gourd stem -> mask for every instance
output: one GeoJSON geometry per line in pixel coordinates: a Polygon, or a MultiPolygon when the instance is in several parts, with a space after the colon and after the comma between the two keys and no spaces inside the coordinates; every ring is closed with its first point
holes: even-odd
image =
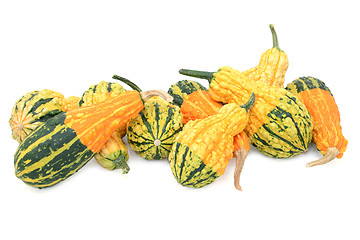
{"type": "Polygon", "coordinates": [[[307,167],[311,167],[324,164],[329,162],[333,160],[339,154],[340,154],[339,150],[335,147],[332,147],[327,149],[326,155],[318,160],[310,162],[306,164],[307,167]]]}
{"type": "Polygon", "coordinates": [[[115,160],[114,159],[114,163],[116,167],[116,168],[121,169],[122,169],[123,173],[123,174],[127,174],[129,172],[130,168],[126,162],[125,156],[121,155],[115,160]]]}
{"type": "Polygon", "coordinates": [[[162,90],[148,90],[150,91],[141,92],[140,95],[143,101],[145,102],[151,98],[151,97],[155,96],[159,96],[165,100],[169,102],[171,102],[173,101],[173,97],[169,94],[166,92],[162,90]]]}
{"type": "Polygon", "coordinates": [[[279,45],[278,38],[276,32],[274,28],[274,26],[275,25],[271,24],[269,25],[272,33],[273,43],[273,48],[278,48],[276,49],[280,50],[279,45]]]}
{"type": "Polygon", "coordinates": [[[210,84],[212,77],[213,79],[213,74],[216,72],[211,72],[201,71],[185,69],[180,69],[179,72],[180,74],[193,77],[204,79],[208,80],[210,84]]]}
{"type": "Polygon", "coordinates": [[[137,92],[142,92],[141,88],[136,85],[136,84],[129,80],[123,77],[117,75],[113,75],[113,77],[112,78],[120,81],[126,84],[134,90],[139,91],[137,92]]]}
{"type": "Polygon", "coordinates": [[[243,108],[246,110],[247,113],[249,110],[253,105],[255,101],[255,97],[254,93],[251,93],[250,98],[247,103],[246,103],[242,105],[239,106],[243,108]]]}
{"type": "Polygon", "coordinates": [[[244,165],[245,159],[248,153],[244,148],[240,148],[240,149],[234,152],[236,159],[236,164],[234,174],[234,184],[235,188],[241,191],[242,191],[242,189],[240,185],[240,176],[244,165]]]}

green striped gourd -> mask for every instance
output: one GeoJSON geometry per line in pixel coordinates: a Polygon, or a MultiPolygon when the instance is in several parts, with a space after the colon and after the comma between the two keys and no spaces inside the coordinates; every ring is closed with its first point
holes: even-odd
{"type": "Polygon", "coordinates": [[[173,99],[166,93],[159,90],[155,90],[146,92],[128,91],[104,102],[91,106],[81,107],[61,113],[45,122],[33,131],[18,147],[14,160],[16,176],[25,183],[31,186],[41,188],[52,186],[66,179],[75,173],[89,161],[95,154],[99,152],[107,141],[115,131],[123,125],[126,125],[130,119],[136,116],[144,107],[144,103],[153,96],[159,95],[171,101],[173,99]]]}
{"type": "MultiPolygon", "coordinates": [[[[127,130],[127,137],[129,146],[143,158],[150,160],[157,160],[165,158],[168,156],[175,138],[182,129],[183,125],[183,121],[179,106],[175,106],[164,100],[158,97],[154,97],[145,103],[144,109],[140,112],[138,116],[130,121],[127,130]]],[[[124,82],[135,90],[142,91],[137,85],[122,77],[115,75],[114,78],[124,82]]]]}
{"type": "Polygon", "coordinates": [[[20,143],[33,131],[40,125],[44,123],[44,122],[62,112],[62,101],[64,100],[64,96],[60,93],[48,89],[44,89],[39,91],[35,90],[26,94],[18,100],[13,108],[9,123],[12,130],[12,137],[20,143]]]}
{"type": "Polygon", "coordinates": [[[208,72],[188,70],[184,69],[180,70],[181,74],[207,79],[209,82],[209,95],[216,101],[226,103],[233,103],[242,104],[247,101],[252,91],[255,95],[256,99],[254,106],[250,109],[250,118],[249,123],[246,127],[245,130],[251,141],[254,146],[263,153],[269,156],[277,158],[289,158],[298,154],[304,153],[307,149],[311,141],[313,126],[311,116],[303,103],[291,93],[282,88],[268,85],[264,83],[260,82],[249,81],[248,77],[236,70],[226,66],[221,68],[216,72],[208,72]]]}

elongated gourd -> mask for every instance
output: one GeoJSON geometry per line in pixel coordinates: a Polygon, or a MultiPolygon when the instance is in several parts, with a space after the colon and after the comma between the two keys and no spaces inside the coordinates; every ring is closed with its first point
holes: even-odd
{"type": "MultiPolygon", "coordinates": [[[[180,108],[158,97],[153,97],[146,102],[142,111],[138,115],[129,122],[127,130],[127,137],[130,147],[139,154],[139,156],[148,160],[158,160],[167,158],[176,137],[182,129],[183,125],[183,120],[180,108]]],[[[135,90],[141,92],[141,89],[135,84],[129,80],[114,74],[113,78],[121,81],[127,84],[135,90]]]]}
{"type": "Polygon", "coordinates": [[[324,157],[316,161],[311,162],[306,165],[309,167],[323,164],[332,160],[336,157],[341,158],[347,147],[348,142],[343,135],[340,123],[340,113],[334,98],[330,90],[323,81],[313,77],[300,77],[287,85],[286,89],[295,95],[304,104],[311,114],[314,127],[313,134],[313,142],[316,144],[317,148],[324,157]]]}
{"type": "Polygon", "coordinates": [[[283,88],[284,87],[285,75],[289,65],[288,57],[284,51],[280,49],[277,35],[274,28],[274,25],[271,24],[270,27],[272,33],[273,43],[273,47],[264,52],[261,56],[259,64],[255,67],[248,70],[242,72],[245,76],[249,78],[250,81],[259,81],[267,84],[271,86],[275,86],[283,88]]]}
{"type": "Polygon", "coordinates": [[[39,126],[49,119],[53,117],[62,112],[62,103],[65,99],[62,94],[48,89],[44,89],[39,91],[35,90],[26,94],[19,99],[17,101],[15,105],[12,110],[11,116],[9,122],[12,132],[12,138],[20,143],[33,131],[39,126]]]}
{"type": "Polygon", "coordinates": [[[311,140],[313,127],[310,114],[304,105],[294,95],[282,88],[271,86],[261,82],[255,82],[251,81],[242,73],[229,67],[222,67],[216,72],[205,72],[188,70],[184,69],[180,70],[181,74],[207,79],[210,84],[209,94],[216,101],[227,103],[232,103],[243,104],[249,96],[252,91],[255,95],[256,99],[254,106],[250,109],[250,118],[249,123],[246,127],[245,130],[250,138],[252,144],[263,153],[269,156],[279,158],[288,158],[306,151],[311,140]]]}
{"type": "MultiPolygon", "coordinates": [[[[128,173],[130,168],[127,164],[129,157],[127,151],[127,147],[122,139],[126,134],[126,128],[127,124],[122,124],[112,135],[102,148],[99,153],[95,154],[94,158],[101,166],[109,170],[122,169],[124,173],[128,173]]],[[[102,103],[110,99],[118,96],[127,91],[120,84],[116,82],[112,82],[100,81],[99,83],[91,86],[83,93],[81,98],[78,103],[80,107],[87,106],[92,106],[96,104],[102,103]]]]}
{"type": "MultiPolygon", "coordinates": [[[[174,97],[174,102],[176,99],[181,108],[181,112],[183,117],[183,123],[186,124],[190,121],[198,119],[202,119],[207,117],[213,115],[217,114],[223,105],[220,103],[213,100],[210,96],[206,88],[200,84],[196,82],[187,80],[183,80],[178,82],[170,87],[168,93],[174,97]]],[[[244,131],[242,131],[234,137],[234,154],[236,158],[236,168],[234,174],[234,184],[237,189],[241,191],[240,181],[240,177],[241,173],[244,163],[246,157],[250,149],[250,145],[248,137],[244,131]]]]}
{"type": "Polygon", "coordinates": [[[159,95],[171,101],[172,97],[165,92],[159,90],[146,92],[140,93],[136,91],[130,91],[120,95],[105,102],[93,106],[81,107],[62,113],[50,119],[40,126],[27,137],[19,146],[14,158],[15,172],[16,176],[25,183],[31,186],[41,188],[52,186],[57,183],[66,179],[75,173],[89,161],[95,154],[99,152],[114,131],[134,117],[144,108],[144,101],[155,95],[159,95]]]}
{"type": "Polygon", "coordinates": [[[248,116],[247,112],[254,100],[254,94],[245,106],[240,106],[234,103],[228,104],[222,107],[218,113],[209,117],[188,122],[185,126],[183,130],[176,139],[169,156],[169,161],[172,172],[177,181],[184,186],[199,188],[211,183],[217,178],[223,174],[228,163],[232,156],[234,147],[233,144],[235,135],[239,134],[244,128],[248,121],[248,116]]]}

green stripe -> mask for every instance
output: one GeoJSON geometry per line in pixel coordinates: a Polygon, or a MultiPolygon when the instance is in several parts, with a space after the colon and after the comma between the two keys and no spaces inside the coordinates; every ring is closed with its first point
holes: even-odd
{"type": "Polygon", "coordinates": [[[177,153],[179,149],[180,145],[180,143],[176,142],[175,142],[172,148],[172,151],[171,151],[169,156],[170,166],[172,166],[171,168],[173,169],[173,173],[176,178],[179,179],[179,177],[178,172],[179,172],[176,166],[177,166],[178,159],[176,158],[178,158],[178,154],[174,154],[172,155],[172,153],[177,153]],[[174,157],[172,161],[171,162],[170,156],[175,156],[174,157]],[[175,144],[175,148],[174,146],[175,144]],[[172,163],[174,164],[171,164],[172,163]]]}
{"type": "MultiPolygon", "coordinates": [[[[182,179],[183,174],[183,170],[186,162],[186,157],[189,152],[189,148],[187,147],[186,146],[184,153],[180,154],[179,153],[179,157],[183,158],[180,160],[182,161],[180,166],[179,173],[179,179],[182,179]]],[[[183,183],[183,181],[180,182],[183,183]]]]}
{"type": "MultiPolygon", "coordinates": [[[[169,123],[172,119],[174,115],[174,112],[172,107],[169,107],[167,113],[165,122],[161,132],[161,134],[159,138],[160,140],[167,131],[166,130],[166,129],[169,123]]],[[[168,137],[174,136],[172,135],[168,137]]]]}
{"type": "Polygon", "coordinates": [[[144,124],[148,131],[151,135],[153,139],[156,139],[153,133],[151,124],[148,121],[144,113],[144,110],[142,110],[142,112],[141,110],[139,114],[140,116],[143,124],[144,124]]]}
{"type": "Polygon", "coordinates": [[[171,152],[169,156],[169,160],[172,171],[174,176],[179,183],[184,186],[199,188],[211,183],[221,175],[213,170],[202,161],[199,156],[184,144],[176,142],[173,147],[171,152]]]}
{"type": "Polygon", "coordinates": [[[21,143],[15,155],[15,163],[17,163],[17,168],[16,170],[17,176],[25,181],[26,177],[32,180],[25,183],[32,185],[48,186],[60,179],[63,180],[72,175],[72,171],[77,171],[96,154],[83,145],[78,138],[74,143],[63,150],[61,149],[71,141],[77,138],[75,131],[64,124],[66,114],[62,113],[49,120],[44,124],[40,126],[21,143]],[[52,158],[46,163],[40,164],[39,167],[29,172],[21,174],[24,170],[36,164],[46,160],[43,159],[48,157],[52,158]],[[19,155],[29,147],[33,147],[31,150],[20,158],[19,155]],[[38,139],[43,139],[44,141],[34,147],[33,145],[38,139]],[[53,132],[57,126],[61,126],[54,135],[53,132]]]}
{"type": "Polygon", "coordinates": [[[23,98],[20,99],[21,101],[24,100],[22,110],[24,110],[27,105],[28,102],[32,101],[32,99],[36,97],[37,95],[38,97],[39,91],[34,91],[34,93],[31,93],[30,97],[26,99],[26,95],[27,96],[26,94],[23,98]]]}
{"type": "Polygon", "coordinates": [[[158,103],[156,101],[154,105],[155,109],[155,114],[156,130],[156,139],[159,139],[159,133],[160,125],[159,127],[160,113],[160,107],[158,103]]]}

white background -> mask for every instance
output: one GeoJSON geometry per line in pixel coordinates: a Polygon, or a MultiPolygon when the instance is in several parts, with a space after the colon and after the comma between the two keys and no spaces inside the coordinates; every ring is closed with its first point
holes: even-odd
{"type": "Polygon", "coordinates": [[[1,95],[1,151],[0,172],[1,194],[0,201],[1,239],[133,239],[355,239],[360,239],[359,157],[356,148],[359,144],[359,129],[356,116],[359,108],[359,13],[354,1],[252,1],[35,1],[0,1],[0,73],[2,88],[1,95]],[[233,188],[234,160],[230,162],[225,173],[212,184],[200,189],[189,189],[178,184],[172,174],[167,161],[149,161],[139,158],[131,149],[129,164],[132,170],[125,176],[119,171],[107,171],[92,160],[76,174],[60,184],[41,190],[29,187],[14,176],[13,157],[18,145],[12,138],[8,122],[14,102],[27,92],[46,88],[61,92],[67,97],[71,95],[80,96],[89,86],[102,80],[111,81],[112,74],[119,74],[137,83],[143,90],[158,89],[167,90],[171,84],[187,78],[177,74],[180,68],[214,71],[221,66],[229,65],[239,70],[245,70],[257,65],[261,54],[272,46],[269,23],[273,23],[278,34],[280,46],[288,55],[290,64],[286,77],[286,84],[301,76],[313,76],[325,81],[332,91],[340,110],[344,135],[350,143],[343,158],[320,167],[306,168],[305,163],[322,157],[313,144],[305,155],[286,160],[268,158],[252,148],[247,158],[241,178],[242,193],[233,188]]]}

